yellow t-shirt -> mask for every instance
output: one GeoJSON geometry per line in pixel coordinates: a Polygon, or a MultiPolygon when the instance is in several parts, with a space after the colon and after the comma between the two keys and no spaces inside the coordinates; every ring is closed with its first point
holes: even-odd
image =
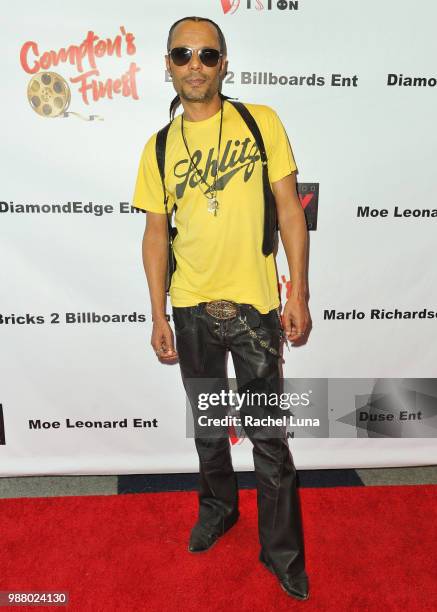
{"type": "MultiPolygon", "coordinates": [[[[184,133],[191,156],[204,180],[200,179],[189,158],[181,133],[181,114],[171,124],[167,139],[165,167],[165,185],[169,195],[168,212],[177,204],[174,220],[178,233],[174,241],[174,252],[177,263],[169,292],[172,305],[176,307],[193,306],[200,302],[221,299],[250,304],[264,314],[280,304],[274,255],[265,256],[262,252],[264,205],[261,162],[257,146],[249,129],[235,108],[225,100],[224,107],[217,189],[218,210],[216,216],[208,210],[208,199],[204,194],[213,183],[216,165],[220,118],[220,111],[208,119],[194,122],[184,121],[184,133]]],[[[259,126],[267,153],[270,184],[297,170],[290,144],[281,121],[273,109],[264,105],[246,104],[259,126]]],[[[156,132],[147,142],[141,156],[133,200],[133,206],[149,211],[165,214],[162,186],[155,154],[156,132]]]]}

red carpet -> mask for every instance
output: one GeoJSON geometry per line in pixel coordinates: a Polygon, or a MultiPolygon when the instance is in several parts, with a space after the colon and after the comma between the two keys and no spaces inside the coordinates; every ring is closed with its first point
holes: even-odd
{"type": "Polygon", "coordinates": [[[197,498],[193,492],[0,500],[1,557],[0,590],[67,590],[71,596],[68,607],[17,607],[16,610],[132,611],[227,611],[335,610],[360,611],[371,610],[416,611],[437,610],[437,562],[436,558],[437,486],[421,486],[395,486],[345,487],[301,490],[306,545],[307,569],[310,579],[310,600],[300,602],[288,597],[280,588],[275,578],[259,563],[256,521],[256,493],[244,489],[240,494],[242,516],[236,526],[209,551],[196,556],[186,552],[189,531],[196,518],[197,498]]]}

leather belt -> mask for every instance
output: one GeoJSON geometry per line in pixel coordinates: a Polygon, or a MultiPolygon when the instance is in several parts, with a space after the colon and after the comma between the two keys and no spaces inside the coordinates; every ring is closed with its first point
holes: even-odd
{"type": "MultiPolygon", "coordinates": [[[[278,357],[280,357],[280,353],[275,348],[271,346],[264,340],[258,336],[254,330],[250,328],[245,319],[241,317],[239,306],[236,302],[221,299],[223,300],[215,300],[205,303],[205,311],[214,318],[220,320],[224,320],[233,319],[237,317],[249,335],[258,341],[261,346],[278,357]]],[[[287,339],[282,329],[282,323],[280,322],[281,330],[281,337],[285,340],[288,350],[289,350],[287,339]]],[[[277,310],[278,317],[281,322],[278,308],[277,310]]]]}
{"type": "Polygon", "coordinates": [[[238,314],[238,307],[236,303],[231,301],[225,300],[212,300],[214,301],[207,302],[205,306],[205,310],[213,317],[219,320],[224,320],[231,319],[235,318],[238,314]]]}

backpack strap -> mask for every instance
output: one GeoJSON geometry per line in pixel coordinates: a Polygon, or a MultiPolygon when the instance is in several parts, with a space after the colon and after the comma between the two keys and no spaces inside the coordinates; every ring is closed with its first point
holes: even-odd
{"type": "Polygon", "coordinates": [[[273,252],[275,235],[277,227],[277,214],[275,200],[270,185],[268,173],[268,161],[263,139],[258,126],[254,118],[246,106],[240,102],[232,101],[228,99],[228,103],[232,104],[242,117],[253,136],[257,145],[260,154],[262,165],[263,186],[264,196],[264,230],[262,250],[263,254],[267,256],[273,252]]]}
{"type": "Polygon", "coordinates": [[[267,157],[266,153],[263,139],[261,133],[257,124],[253,116],[248,109],[244,104],[240,102],[232,101],[228,100],[228,102],[234,106],[240,114],[250,130],[251,131],[259,150],[261,158],[262,164],[265,165],[267,164],[267,157]]]}
{"type": "MultiPolygon", "coordinates": [[[[167,137],[171,122],[170,122],[160,130],[157,134],[155,147],[157,163],[162,185],[164,197],[164,204],[167,216],[169,235],[169,240],[171,245],[177,231],[172,225],[170,221],[171,215],[168,211],[167,203],[169,198],[165,185],[165,161],[167,137]]],[[[177,205],[175,203],[175,210],[177,209],[177,205]]]]}
{"type": "Polygon", "coordinates": [[[165,187],[165,157],[167,137],[171,122],[170,122],[157,133],[155,149],[157,162],[163,190],[164,199],[164,203],[166,214],[168,234],[168,261],[165,284],[165,290],[168,295],[169,293],[172,276],[176,267],[176,261],[173,249],[173,240],[177,233],[177,229],[171,225],[171,214],[169,215],[167,202],[168,203],[169,196],[165,187]]]}
{"type": "Polygon", "coordinates": [[[170,123],[169,123],[164,127],[157,133],[155,149],[156,149],[156,157],[163,190],[164,198],[164,203],[166,211],[167,216],[167,220],[170,224],[168,217],[168,207],[167,209],[168,195],[165,186],[165,155],[166,145],[168,133],[170,127],[170,123]]]}

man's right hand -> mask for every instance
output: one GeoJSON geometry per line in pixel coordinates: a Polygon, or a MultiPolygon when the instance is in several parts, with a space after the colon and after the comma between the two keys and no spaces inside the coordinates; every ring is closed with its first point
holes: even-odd
{"type": "Polygon", "coordinates": [[[174,339],[173,332],[166,318],[159,319],[153,321],[153,326],[151,340],[151,344],[158,358],[162,361],[166,362],[175,360],[178,356],[178,355],[174,347],[174,339]]]}

